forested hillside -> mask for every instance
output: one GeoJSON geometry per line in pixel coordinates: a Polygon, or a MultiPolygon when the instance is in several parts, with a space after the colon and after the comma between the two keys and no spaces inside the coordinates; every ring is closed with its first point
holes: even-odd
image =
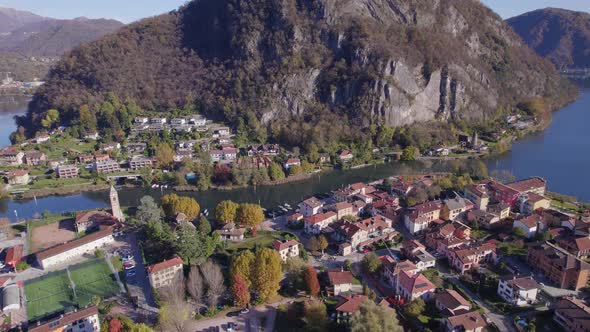
{"type": "Polygon", "coordinates": [[[247,124],[260,141],[273,140],[302,147],[312,142],[322,147],[342,141],[356,142],[375,126],[406,127],[421,123],[437,123],[428,126],[435,137],[451,126],[487,125],[522,101],[540,99],[547,109],[556,108],[575,96],[575,89],[557,74],[553,65],[534,54],[495,13],[474,0],[248,0],[195,0],[174,12],[137,22],[99,40],[74,49],[49,74],[46,85],[35,94],[26,123],[31,135],[42,128],[48,109],[58,109],[61,123],[72,125],[83,131],[87,121],[103,122],[109,134],[126,131],[127,109],[122,113],[112,102],[132,103],[137,113],[154,112],[173,114],[196,111],[237,126],[247,124]]]}
{"type": "Polygon", "coordinates": [[[546,8],[523,14],[512,18],[507,21],[526,43],[540,55],[550,60],[559,68],[590,68],[590,13],[582,12],[578,12],[554,8],[546,8]]]}

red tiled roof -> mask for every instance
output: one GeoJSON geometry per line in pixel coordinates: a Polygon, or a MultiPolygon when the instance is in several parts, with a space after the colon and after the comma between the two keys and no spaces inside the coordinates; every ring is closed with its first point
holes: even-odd
{"type": "Polygon", "coordinates": [[[14,266],[21,260],[23,253],[24,248],[23,245],[18,245],[7,249],[5,261],[8,264],[14,266]]]}
{"type": "Polygon", "coordinates": [[[520,222],[529,228],[533,228],[536,227],[538,222],[540,222],[542,223],[544,219],[542,216],[536,215],[531,215],[526,217],[518,220],[520,221],[520,222]]]}
{"type": "Polygon", "coordinates": [[[363,183],[354,183],[356,184],[351,184],[350,187],[352,189],[356,191],[356,190],[360,190],[366,187],[367,186],[363,183]]]}
{"type": "Polygon", "coordinates": [[[543,179],[539,177],[533,177],[531,178],[514,182],[507,184],[509,187],[521,193],[524,192],[533,190],[546,187],[546,181],[543,179]]]}
{"type": "Polygon", "coordinates": [[[56,318],[38,326],[29,326],[28,332],[45,332],[58,331],[65,326],[70,325],[77,321],[94,315],[98,315],[98,309],[95,305],[87,308],[83,309],[63,315],[63,317],[56,318]]]}
{"type": "Polygon", "coordinates": [[[296,164],[300,163],[300,159],[298,158],[291,158],[287,160],[285,164],[289,165],[290,164],[296,164]]]}
{"type": "Polygon", "coordinates": [[[351,272],[347,271],[328,271],[328,278],[330,282],[331,286],[332,285],[351,284],[353,280],[353,276],[351,272]]]}
{"type": "Polygon", "coordinates": [[[341,303],[336,307],[336,311],[346,312],[351,313],[358,311],[360,307],[368,298],[366,295],[356,295],[352,296],[349,296],[343,297],[341,303]]]}
{"type": "Polygon", "coordinates": [[[281,251],[285,249],[292,247],[290,246],[295,246],[299,245],[299,242],[295,240],[289,240],[284,242],[278,241],[280,240],[276,240],[273,242],[273,246],[275,250],[281,251]]]}
{"type": "Polygon", "coordinates": [[[332,211],[327,211],[329,212],[317,214],[306,218],[305,220],[310,223],[315,224],[322,222],[330,218],[336,217],[337,215],[336,213],[332,211]]]}
{"type": "Polygon", "coordinates": [[[350,203],[346,202],[338,202],[340,203],[335,204],[335,208],[338,212],[339,211],[352,208],[354,206],[350,203]]]}
{"type": "Polygon", "coordinates": [[[167,260],[148,266],[147,269],[148,273],[152,273],[164,270],[174,266],[180,265],[184,264],[182,259],[178,257],[174,257],[174,258],[167,260]]]}
{"type": "Polygon", "coordinates": [[[436,289],[436,286],[429,281],[424,275],[420,273],[412,275],[407,272],[403,270],[400,273],[400,277],[399,281],[401,285],[408,293],[412,294],[436,289]]]}
{"type": "Polygon", "coordinates": [[[466,313],[454,316],[448,317],[448,321],[453,328],[461,328],[466,331],[473,331],[477,328],[484,328],[487,324],[485,320],[478,311],[474,310],[466,313]]]}
{"type": "Polygon", "coordinates": [[[22,170],[17,170],[19,169],[11,171],[8,173],[8,177],[10,177],[23,176],[28,174],[28,171],[22,170]]]}
{"type": "Polygon", "coordinates": [[[36,253],[37,259],[43,260],[49,257],[52,257],[65,252],[102,238],[112,235],[114,229],[110,226],[104,226],[98,231],[90,234],[80,238],[61,244],[55,246],[36,253]]]}
{"type": "Polygon", "coordinates": [[[412,208],[413,209],[418,212],[419,215],[421,215],[436,211],[441,209],[443,204],[439,201],[429,201],[422,204],[417,205],[412,208]]]}
{"type": "Polygon", "coordinates": [[[449,289],[445,289],[445,290],[437,294],[436,295],[436,300],[440,303],[447,309],[453,310],[461,306],[466,306],[471,309],[471,304],[463,297],[459,293],[454,290],[449,289]]]}
{"type": "Polygon", "coordinates": [[[82,224],[91,221],[99,223],[111,224],[115,223],[116,219],[109,213],[104,211],[93,210],[95,211],[90,211],[82,212],[77,214],[75,220],[76,224],[82,224]]]}

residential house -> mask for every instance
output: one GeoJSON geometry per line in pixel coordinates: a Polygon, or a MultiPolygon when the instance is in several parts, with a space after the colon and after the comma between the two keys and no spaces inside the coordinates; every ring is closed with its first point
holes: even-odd
{"type": "Polygon", "coordinates": [[[167,119],[165,118],[157,117],[153,117],[155,118],[151,118],[150,121],[151,124],[159,124],[161,125],[167,123],[167,119]]]}
{"type": "Polygon", "coordinates": [[[348,150],[344,150],[340,152],[338,156],[339,160],[346,163],[346,162],[350,162],[354,159],[354,155],[348,150]]]}
{"type": "Polygon", "coordinates": [[[134,124],[145,124],[149,122],[149,118],[147,117],[135,117],[134,120],[134,124]]]}
{"type": "Polygon", "coordinates": [[[396,293],[407,302],[410,302],[418,298],[422,298],[423,300],[427,301],[433,298],[436,286],[426,278],[423,274],[419,273],[411,274],[404,270],[401,270],[398,277],[399,281],[396,289],[396,293]]]}
{"type": "Polygon", "coordinates": [[[534,280],[532,276],[519,277],[515,276],[509,276],[500,279],[498,284],[497,293],[509,304],[520,307],[533,304],[537,301],[537,295],[539,291],[539,284],[534,280]]]}
{"type": "Polygon", "coordinates": [[[29,324],[28,329],[29,332],[53,332],[57,331],[74,332],[100,332],[101,330],[98,307],[94,306],[90,306],[85,308],[72,311],[63,314],[44,322],[39,321],[35,324],[29,324]]]}
{"type": "Polygon", "coordinates": [[[483,184],[471,184],[466,186],[464,190],[464,194],[467,199],[474,203],[476,209],[483,210],[481,211],[486,211],[488,205],[490,200],[490,196],[486,184],[482,183],[483,184]]]}
{"type": "Polygon", "coordinates": [[[185,160],[190,160],[193,158],[193,154],[192,151],[188,150],[180,150],[175,153],[173,157],[174,162],[180,163],[181,162],[185,160]]]}
{"type": "Polygon", "coordinates": [[[558,245],[574,255],[579,258],[586,258],[590,256],[590,238],[588,237],[563,236],[556,239],[558,245]]]}
{"type": "Polygon", "coordinates": [[[230,136],[231,132],[229,128],[230,127],[215,127],[217,128],[212,128],[213,134],[213,138],[217,138],[221,137],[230,136]]]}
{"type": "Polygon", "coordinates": [[[39,144],[42,143],[49,141],[51,137],[47,134],[42,134],[34,138],[35,143],[39,144]]]}
{"type": "Polygon", "coordinates": [[[468,312],[453,316],[446,317],[444,320],[446,329],[446,331],[451,332],[479,332],[483,331],[487,324],[483,316],[477,311],[473,310],[468,312]]]}
{"type": "Polygon", "coordinates": [[[35,254],[38,265],[43,269],[48,269],[54,266],[69,263],[73,260],[85,254],[94,253],[96,249],[100,248],[115,241],[113,235],[113,228],[109,226],[101,227],[99,231],[91,233],[85,236],[73,240],[44,250],[35,254]]]}
{"type": "Polygon", "coordinates": [[[18,170],[9,171],[6,176],[7,180],[8,180],[8,184],[13,185],[25,185],[29,183],[30,181],[29,171],[22,170],[16,169],[18,170]]]}
{"type": "Polygon", "coordinates": [[[519,196],[518,203],[520,213],[530,214],[539,209],[549,209],[551,204],[551,199],[541,195],[537,194],[533,192],[522,194],[519,196]]]}
{"type": "Polygon", "coordinates": [[[174,284],[179,281],[182,276],[183,272],[183,260],[178,257],[174,257],[174,258],[158,263],[148,266],[147,269],[149,281],[152,288],[157,289],[164,287],[176,285],[174,284]]]}
{"type": "Polygon", "coordinates": [[[121,144],[117,142],[112,142],[110,143],[106,143],[101,146],[102,150],[102,151],[106,152],[116,150],[121,149],[121,144]]]}
{"type": "Polygon", "coordinates": [[[171,125],[174,126],[182,126],[186,124],[187,124],[187,120],[184,118],[173,118],[171,121],[171,125]]]}
{"type": "Polygon", "coordinates": [[[101,137],[100,136],[98,132],[89,132],[84,135],[84,138],[88,140],[97,140],[101,137]]]}
{"type": "Polygon", "coordinates": [[[289,170],[291,167],[296,166],[301,166],[301,160],[298,158],[290,158],[285,162],[284,167],[285,169],[289,170]]]}
{"type": "Polygon", "coordinates": [[[129,168],[132,170],[139,170],[145,168],[152,168],[154,164],[153,158],[149,158],[141,156],[134,156],[129,159],[129,168]]]}
{"type": "Polygon", "coordinates": [[[501,203],[496,203],[498,204],[489,204],[487,208],[487,212],[497,215],[500,219],[501,220],[503,220],[509,217],[510,213],[510,205],[501,203]]]}
{"type": "Polygon", "coordinates": [[[353,276],[351,272],[345,271],[334,270],[332,271],[327,271],[329,287],[328,292],[332,294],[333,296],[337,296],[343,293],[347,293],[352,290],[353,280],[353,276]]]}
{"type": "Polygon", "coordinates": [[[301,214],[305,217],[309,217],[319,213],[323,207],[324,205],[323,201],[322,201],[315,197],[311,197],[299,203],[299,209],[301,214]]]}
{"type": "Polygon", "coordinates": [[[435,220],[440,218],[440,216],[442,205],[441,201],[430,201],[425,203],[417,205],[409,209],[406,214],[404,220],[404,224],[407,229],[413,234],[421,232],[425,230],[429,227],[431,222],[435,220]]]}
{"type": "Polygon", "coordinates": [[[452,249],[447,252],[447,257],[452,268],[453,268],[461,274],[466,272],[473,268],[485,263],[491,263],[495,264],[497,262],[496,245],[492,242],[489,241],[481,244],[476,243],[465,246],[465,245],[452,249]]]}
{"type": "Polygon", "coordinates": [[[200,115],[194,115],[190,117],[189,116],[188,122],[189,120],[189,124],[192,124],[198,127],[202,127],[206,125],[207,119],[204,117],[200,115]]]}
{"type": "Polygon", "coordinates": [[[94,210],[92,211],[88,211],[77,213],[75,219],[75,224],[76,232],[80,233],[97,228],[101,226],[111,226],[115,224],[117,220],[113,216],[110,212],[94,210]]]}
{"type": "Polygon", "coordinates": [[[412,258],[413,263],[415,264],[419,271],[423,271],[430,268],[434,268],[436,264],[436,258],[429,253],[423,248],[422,248],[415,252],[412,258]]]}
{"type": "Polygon", "coordinates": [[[337,322],[344,324],[349,321],[351,316],[358,311],[360,307],[364,302],[369,300],[366,295],[352,295],[348,296],[341,297],[339,303],[335,306],[336,316],[337,322]]]}
{"type": "Polygon", "coordinates": [[[440,214],[441,218],[447,220],[455,220],[462,214],[469,210],[473,209],[474,205],[472,202],[467,199],[457,196],[456,198],[444,200],[440,214]]]}
{"type": "Polygon", "coordinates": [[[413,275],[419,272],[417,267],[409,260],[406,260],[398,262],[390,256],[381,256],[380,258],[382,262],[383,268],[383,275],[384,277],[392,288],[397,289],[399,282],[399,275],[401,271],[406,271],[408,274],[413,275]]]}
{"type": "Polygon", "coordinates": [[[93,166],[93,169],[97,171],[97,173],[102,174],[106,174],[113,173],[121,171],[121,170],[120,166],[118,162],[114,160],[108,160],[104,161],[96,161],[93,166]]]}
{"type": "Polygon", "coordinates": [[[260,145],[255,146],[251,146],[247,149],[247,153],[249,157],[257,156],[264,156],[269,157],[276,156],[280,153],[280,148],[278,144],[262,144],[260,145]]]}
{"type": "Polygon", "coordinates": [[[485,229],[491,229],[500,223],[500,219],[499,216],[483,210],[475,209],[477,210],[472,210],[468,211],[467,216],[467,220],[472,223],[476,224],[485,229]]]}
{"type": "Polygon", "coordinates": [[[47,160],[47,155],[41,152],[37,151],[27,151],[25,154],[24,159],[25,163],[30,166],[38,166],[44,164],[47,160]]]}
{"type": "Polygon", "coordinates": [[[564,297],[560,299],[553,305],[554,313],[553,319],[562,327],[564,331],[581,332],[590,332],[590,308],[582,300],[571,297],[564,297]]]}
{"type": "Polygon", "coordinates": [[[469,311],[471,308],[471,303],[467,300],[456,291],[451,289],[445,289],[440,292],[435,294],[435,307],[445,315],[452,316],[469,311]]]}
{"type": "Polygon", "coordinates": [[[343,241],[348,243],[352,246],[352,250],[359,249],[360,244],[367,240],[368,236],[367,230],[356,223],[354,223],[344,220],[335,223],[332,228],[334,229],[333,236],[335,240],[341,242],[343,241]]]}
{"type": "Polygon", "coordinates": [[[79,169],[77,166],[73,165],[66,165],[62,166],[59,166],[57,169],[58,177],[61,178],[77,178],[79,175],[79,169]]]}
{"type": "Polygon", "coordinates": [[[435,250],[440,255],[448,256],[449,251],[456,248],[467,245],[470,241],[470,233],[471,229],[467,226],[458,222],[450,223],[444,224],[429,231],[425,235],[425,242],[426,246],[435,250]]]}
{"type": "Polygon", "coordinates": [[[84,164],[92,163],[94,161],[94,157],[93,155],[85,154],[80,154],[82,155],[78,155],[77,158],[79,163],[84,164]]]}
{"type": "Polygon", "coordinates": [[[589,277],[590,265],[561,248],[547,242],[529,246],[527,258],[527,262],[534,270],[542,273],[560,288],[577,290],[587,285],[589,277]]]}
{"type": "Polygon", "coordinates": [[[513,229],[517,228],[521,229],[524,233],[526,238],[530,239],[534,237],[537,233],[541,233],[547,229],[542,216],[534,214],[534,215],[527,216],[513,221],[513,229]]]}
{"type": "Polygon", "coordinates": [[[283,262],[286,262],[289,257],[299,257],[299,249],[300,243],[295,240],[290,240],[283,242],[278,240],[274,240],[273,245],[274,249],[278,252],[283,262]]]}
{"type": "Polygon", "coordinates": [[[352,204],[347,202],[339,202],[335,204],[328,207],[327,206],[327,210],[332,211],[334,211],[337,215],[337,219],[341,219],[347,216],[353,217],[356,215],[355,210],[352,204]]]}
{"type": "Polygon", "coordinates": [[[107,161],[111,159],[109,154],[100,154],[96,153],[94,156],[94,160],[98,162],[107,161]]]}
{"type": "Polygon", "coordinates": [[[0,163],[4,165],[7,165],[16,166],[23,164],[24,152],[15,150],[16,149],[10,148],[5,148],[7,149],[3,149],[0,153],[0,163]]]}
{"type": "Polygon", "coordinates": [[[224,225],[221,229],[215,230],[215,231],[220,237],[220,239],[228,241],[241,241],[244,239],[244,235],[247,229],[243,228],[237,228],[234,223],[229,223],[224,225]]]}

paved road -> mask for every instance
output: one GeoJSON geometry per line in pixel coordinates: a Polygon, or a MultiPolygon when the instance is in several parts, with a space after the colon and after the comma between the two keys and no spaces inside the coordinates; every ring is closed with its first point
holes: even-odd
{"type": "Polygon", "coordinates": [[[135,261],[135,268],[136,276],[132,278],[128,278],[126,281],[130,294],[138,296],[138,306],[151,311],[157,311],[156,307],[157,307],[152,293],[145,265],[144,266],[143,261],[135,233],[129,233],[126,239],[135,261]]]}

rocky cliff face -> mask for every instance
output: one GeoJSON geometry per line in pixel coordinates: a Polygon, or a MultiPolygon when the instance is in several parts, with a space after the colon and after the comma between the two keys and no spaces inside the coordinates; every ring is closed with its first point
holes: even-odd
{"type": "Polygon", "coordinates": [[[176,12],[138,23],[124,29],[118,34],[75,51],[49,76],[47,84],[33,100],[31,118],[33,122],[49,108],[59,108],[66,117],[75,118],[76,109],[83,103],[100,101],[109,90],[124,98],[133,98],[145,108],[159,110],[182,106],[189,96],[194,96],[204,112],[233,121],[249,112],[255,113],[263,123],[288,125],[295,118],[316,126],[321,118],[341,121],[360,127],[375,124],[401,126],[434,120],[476,122],[493,118],[500,107],[508,107],[523,99],[534,97],[549,97],[558,104],[565,101],[569,85],[558,76],[553,66],[531,52],[498,16],[475,0],[195,0],[176,12]],[[56,95],[66,89],[72,97],[56,95]],[[128,80],[141,80],[142,86],[128,80]],[[130,75],[129,66],[137,71],[130,75]]]}

